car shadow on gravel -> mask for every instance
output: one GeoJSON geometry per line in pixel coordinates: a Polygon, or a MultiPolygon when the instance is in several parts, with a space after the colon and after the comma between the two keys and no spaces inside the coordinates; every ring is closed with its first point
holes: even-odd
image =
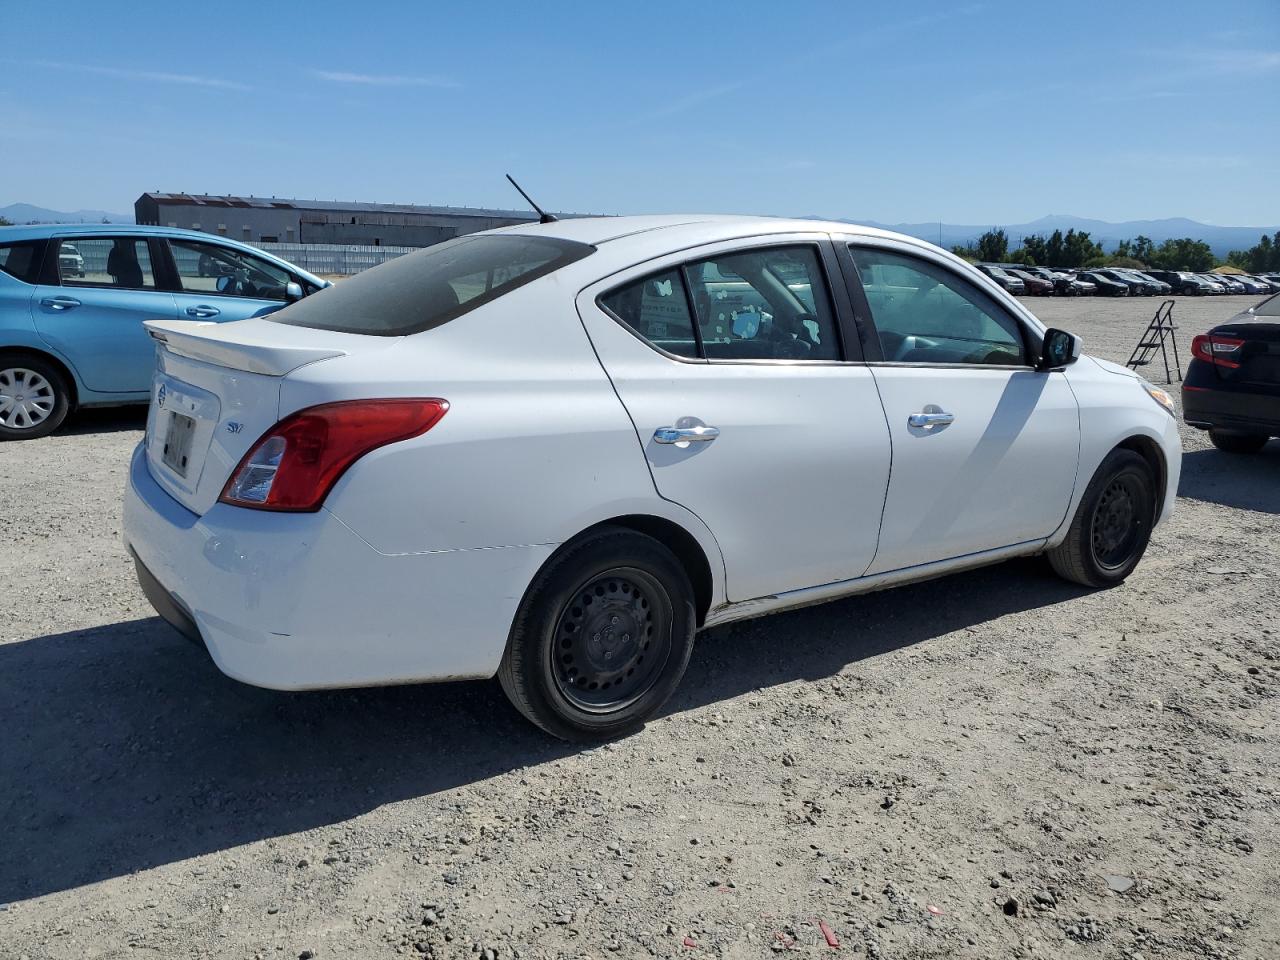
{"type": "Polygon", "coordinates": [[[145,430],[148,408],[145,404],[119,407],[88,408],[74,412],[58,432],[63,435],[81,435],[139,430],[145,430]]]}
{"type": "Polygon", "coordinates": [[[1280,515],[1280,440],[1272,440],[1257,454],[1233,454],[1210,448],[1184,452],[1178,493],[1180,497],[1237,508],[1280,515]]]}
{"type": "MultiPolygon", "coordinates": [[[[0,645],[0,816],[5,828],[0,850],[0,903],[39,896],[262,840],[342,822],[389,803],[422,797],[570,755],[580,749],[543,736],[515,713],[494,682],[466,682],[335,692],[281,693],[250,688],[222,676],[205,653],[154,617],[0,645]]],[[[1052,577],[1037,561],[1015,561],[988,569],[709,631],[699,639],[685,682],[667,712],[676,713],[791,681],[832,676],[852,663],[1013,613],[1069,600],[1084,592],[1052,577]]]]}

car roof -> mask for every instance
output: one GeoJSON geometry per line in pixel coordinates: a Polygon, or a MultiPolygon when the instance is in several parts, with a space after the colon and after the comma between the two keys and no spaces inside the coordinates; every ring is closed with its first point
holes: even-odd
{"type": "Polygon", "coordinates": [[[47,224],[36,224],[4,226],[0,228],[0,242],[28,239],[40,239],[72,233],[86,236],[97,235],[142,235],[175,236],[200,240],[227,241],[231,239],[200,231],[168,227],[120,223],[67,223],[47,224]]]}
{"type": "Polygon", "coordinates": [[[842,221],[830,221],[814,219],[709,214],[579,217],[547,223],[519,224],[487,232],[494,234],[538,235],[598,245],[623,242],[638,247],[652,246],[659,253],[730,239],[791,233],[835,233],[897,240],[917,246],[931,246],[917,238],[842,221]]]}

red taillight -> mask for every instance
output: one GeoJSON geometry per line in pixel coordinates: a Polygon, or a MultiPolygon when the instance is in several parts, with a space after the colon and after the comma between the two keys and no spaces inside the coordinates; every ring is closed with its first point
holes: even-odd
{"type": "Polygon", "coordinates": [[[1192,345],[1192,352],[1195,357],[1215,365],[1227,368],[1238,368],[1241,364],[1231,359],[1227,355],[1232,354],[1245,344],[1245,340],[1215,335],[1198,335],[1193,338],[1192,345]]]}
{"type": "Polygon", "coordinates": [[[443,399],[404,399],[396,398],[337,402],[310,407],[287,416],[264,434],[244,456],[226,484],[219,499],[224,503],[257,509],[287,511],[317,511],[336,482],[352,463],[378,447],[416,437],[428,431],[443,417],[450,405],[443,399]]]}

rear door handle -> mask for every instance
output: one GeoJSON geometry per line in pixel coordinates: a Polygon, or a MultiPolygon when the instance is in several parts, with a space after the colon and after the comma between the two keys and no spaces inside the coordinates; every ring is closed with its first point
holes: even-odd
{"type": "Polygon", "coordinates": [[[908,420],[909,427],[923,428],[946,425],[955,422],[955,415],[945,412],[923,412],[909,415],[908,420]]]}
{"type": "Polygon", "coordinates": [[[720,434],[718,427],[704,426],[681,428],[668,426],[658,428],[654,433],[653,438],[655,442],[662,444],[674,444],[684,442],[710,442],[716,439],[720,434]]]}
{"type": "Polygon", "coordinates": [[[42,306],[50,307],[55,310],[67,310],[81,305],[81,301],[72,297],[62,296],[43,298],[40,302],[42,306]]]}
{"type": "Polygon", "coordinates": [[[191,317],[202,318],[208,318],[216,316],[220,314],[220,309],[206,305],[197,305],[199,306],[188,307],[185,312],[191,317]]]}

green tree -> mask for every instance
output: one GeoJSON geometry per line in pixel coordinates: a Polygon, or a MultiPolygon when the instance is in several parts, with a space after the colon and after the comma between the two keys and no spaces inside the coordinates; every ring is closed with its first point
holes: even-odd
{"type": "Polygon", "coordinates": [[[1161,269],[1204,272],[1212,269],[1216,261],[1211,249],[1207,243],[1189,238],[1166,240],[1156,249],[1148,262],[1161,269]]]}
{"type": "Polygon", "coordinates": [[[1105,256],[1102,246],[1092,241],[1088,232],[1077,232],[1073,229],[1069,229],[1063,240],[1064,255],[1066,259],[1064,266],[1076,267],[1084,265],[1090,261],[1105,256]]]}
{"type": "Polygon", "coordinates": [[[1151,239],[1143,235],[1139,235],[1134,239],[1131,253],[1131,255],[1134,259],[1145,262],[1149,262],[1154,252],[1154,245],[1151,239]]]}
{"type": "Polygon", "coordinates": [[[1004,262],[1032,266],[1036,265],[1034,260],[1025,247],[1020,247],[1016,250],[1012,251],[1006,255],[1004,262]]]}
{"type": "Polygon", "coordinates": [[[12,225],[11,221],[10,221],[3,217],[0,217],[0,226],[7,226],[12,225]]]}
{"type": "Polygon", "coordinates": [[[1280,270],[1280,231],[1273,238],[1262,235],[1258,244],[1244,251],[1233,251],[1228,254],[1228,263],[1250,273],[1260,273],[1280,270]]]}
{"type": "Polygon", "coordinates": [[[974,245],[957,245],[952,247],[951,253],[971,262],[978,262],[980,259],[979,251],[974,245]]]}
{"type": "Polygon", "coordinates": [[[1030,258],[1030,264],[1035,265],[1048,265],[1049,261],[1046,239],[1038,235],[1032,235],[1024,238],[1022,248],[1030,258]]]}
{"type": "Polygon", "coordinates": [[[1052,267],[1061,267],[1070,265],[1065,261],[1064,240],[1060,230],[1055,230],[1046,242],[1045,247],[1046,264],[1052,267]]]}
{"type": "Polygon", "coordinates": [[[980,236],[977,241],[977,249],[981,260],[985,262],[1003,262],[1008,250],[1008,239],[1004,230],[993,228],[980,236]]]}

